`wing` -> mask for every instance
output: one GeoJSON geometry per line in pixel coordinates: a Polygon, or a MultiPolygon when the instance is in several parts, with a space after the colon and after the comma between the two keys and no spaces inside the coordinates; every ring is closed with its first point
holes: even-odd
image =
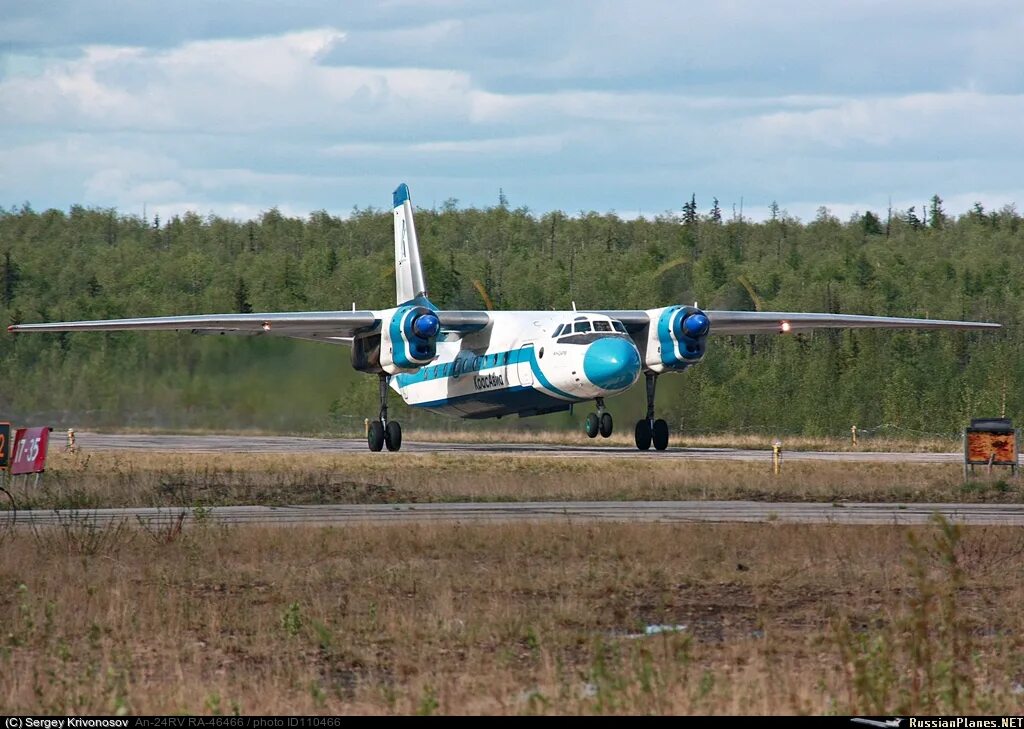
{"type": "MultiPolygon", "coordinates": [[[[745,335],[749,334],[798,332],[826,328],[848,329],[861,328],[955,329],[964,330],[997,329],[1001,324],[977,322],[823,313],[727,311],[706,310],[710,323],[709,334],[714,335],[745,335]]],[[[642,332],[651,321],[651,314],[643,310],[607,310],[598,312],[619,320],[631,334],[642,332]]]]}
{"type": "Polygon", "coordinates": [[[991,323],[959,321],[841,314],[732,311],[710,311],[705,311],[710,321],[710,333],[722,335],[741,335],[763,333],[780,333],[804,331],[826,328],[849,329],[861,328],[956,329],[963,330],[996,329],[1002,325],[991,323]]]}
{"type": "Polygon", "coordinates": [[[355,334],[374,330],[379,324],[379,318],[373,311],[341,311],[337,312],[297,312],[195,315],[45,323],[13,325],[7,329],[12,332],[135,331],[188,331],[201,334],[263,335],[282,336],[344,344],[349,342],[355,334]]]}
{"type": "MultiPolygon", "coordinates": [[[[382,314],[372,311],[336,311],[332,312],[297,312],[195,315],[64,322],[13,325],[7,328],[12,332],[133,331],[189,331],[196,334],[219,335],[270,335],[337,344],[350,344],[354,336],[379,330],[382,314]]],[[[484,328],[491,320],[486,312],[468,311],[438,312],[443,330],[464,333],[484,328]]]]}

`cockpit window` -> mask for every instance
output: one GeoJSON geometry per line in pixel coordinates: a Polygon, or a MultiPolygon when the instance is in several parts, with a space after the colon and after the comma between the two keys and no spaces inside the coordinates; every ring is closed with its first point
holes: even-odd
{"type": "Polygon", "coordinates": [[[574,331],[577,333],[585,333],[591,331],[591,325],[589,321],[579,321],[574,324],[574,331]]]}
{"type": "Polygon", "coordinates": [[[606,321],[598,320],[593,321],[594,332],[608,332],[612,331],[610,323],[606,321]]]}
{"type": "Polygon", "coordinates": [[[613,320],[611,323],[615,331],[625,334],[626,330],[623,324],[617,320],[613,320]]]}
{"type": "Polygon", "coordinates": [[[553,338],[558,336],[562,330],[563,326],[563,325],[560,324],[551,335],[553,338]]]}

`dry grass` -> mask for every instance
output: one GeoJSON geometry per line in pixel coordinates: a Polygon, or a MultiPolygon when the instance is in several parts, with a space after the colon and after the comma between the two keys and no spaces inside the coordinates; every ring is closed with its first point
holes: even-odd
{"type": "Polygon", "coordinates": [[[128,506],[198,506],[244,504],[373,503],[460,501],[747,499],[773,501],[1020,502],[1022,481],[1000,476],[963,483],[961,466],[887,463],[786,462],[781,476],[772,475],[768,456],[764,462],[672,460],[665,459],[633,460],[595,457],[571,458],[429,454],[201,454],[127,452],[57,453],[51,457],[50,468],[37,490],[24,482],[13,490],[22,508],[82,508],[128,506]]]}
{"type": "Polygon", "coordinates": [[[72,525],[9,538],[0,551],[0,714],[203,713],[287,714],[334,713],[868,713],[1010,713],[1019,711],[1024,649],[1024,535],[1011,528],[929,529],[757,525],[595,525],[381,526],[222,529],[200,523],[166,542],[135,530],[111,531],[105,539],[81,539],[72,525]],[[642,636],[650,625],[686,625],[677,633],[642,636]]]}

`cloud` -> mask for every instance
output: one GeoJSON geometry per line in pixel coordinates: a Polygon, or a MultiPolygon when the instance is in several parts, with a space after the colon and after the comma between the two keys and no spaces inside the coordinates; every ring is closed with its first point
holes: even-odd
{"type": "Polygon", "coordinates": [[[689,194],[764,209],[774,198],[784,207],[851,206],[943,194],[949,200],[978,189],[1000,201],[1017,188],[1024,152],[1016,121],[1024,117],[1024,46],[1024,9],[1009,0],[941,3],[895,0],[810,6],[791,0],[770,4],[742,0],[699,6],[652,0],[618,2],[368,2],[251,6],[183,0],[174,10],[123,0],[14,4],[0,25],[0,203],[117,205],[197,204],[204,210],[320,209],[342,212],[353,205],[384,204],[397,181],[408,180],[418,201],[459,197],[465,204],[492,204],[501,187],[514,203],[545,209],[661,211],[679,207],[689,194]]]}

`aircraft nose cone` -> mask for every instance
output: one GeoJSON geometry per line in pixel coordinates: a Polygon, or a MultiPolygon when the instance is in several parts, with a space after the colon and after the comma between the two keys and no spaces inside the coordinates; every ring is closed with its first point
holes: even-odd
{"type": "Polygon", "coordinates": [[[619,390],[630,386],[636,381],[640,370],[640,359],[638,351],[631,341],[615,337],[601,338],[589,345],[584,356],[584,372],[588,380],[597,387],[608,390],[619,390]]]}

